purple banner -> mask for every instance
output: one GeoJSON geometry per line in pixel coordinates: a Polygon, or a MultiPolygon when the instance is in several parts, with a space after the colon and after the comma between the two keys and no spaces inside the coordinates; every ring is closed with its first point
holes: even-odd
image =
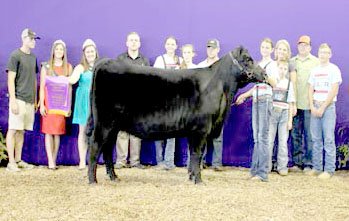
{"type": "Polygon", "coordinates": [[[58,77],[46,76],[45,80],[46,102],[49,114],[57,114],[61,115],[68,116],[70,115],[71,105],[71,98],[70,87],[69,83],[68,78],[61,76],[58,77]]]}

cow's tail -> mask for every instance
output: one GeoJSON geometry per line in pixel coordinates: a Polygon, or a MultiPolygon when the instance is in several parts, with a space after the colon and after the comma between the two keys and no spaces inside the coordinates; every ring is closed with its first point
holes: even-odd
{"type": "Polygon", "coordinates": [[[93,70],[93,74],[91,86],[90,95],[90,112],[87,123],[85,132],[89,142],[89,144],[91,139],[94,140],[93,135],[94,131],[96,127],[96,123],[98,122],[97,116],[96,101],[96,89],[97,85],[96,84],[96,80],[95,80],[99,72],[103,65],[107,61],[111,59],[104,58],[96,61],[93,70]]]}

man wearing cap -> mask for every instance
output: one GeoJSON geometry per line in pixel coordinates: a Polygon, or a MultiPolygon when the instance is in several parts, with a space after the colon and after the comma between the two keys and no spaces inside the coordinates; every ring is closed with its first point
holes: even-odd
{"type": "Polygon", "coordinates": [[[295,166],[290,170],[295,170],[304,169],[304,172],[310,171],[312,167],[312,140],[310,132],[310,117],[311,117],[309,100],[307,95],[308,95],[309,84],[307,83],[310,75],[311,70],[319,64],[319,59],[311,54],[311,40],[309,36],[304,35],[299,38],[297,47],[298,51],[297,55],[290,60],[296,64],[297,75],[296,94],[296,99],[297,113],[293,120],[293,128],[291,132],[292,140],[292,160],[295,166]],[[303,141],[303,135],[304,137],[304,144],[303,141]]]}
{"type": "MultiPolygon", "coordinates": [[[[126,166],[128,149],[130,145],[129,159],[130,166],[142,169],[145,167],[140,163],[141,140],[134,136],[123,131],[118,132],[116,148],[117,150],[117,158],[115,166],[116,169],[126,168],[126,166]]],[[[127,35],[126,45],[128,49],[127,52],[120,54],[117,59],[125,60],[137,65],[146,66],[150,66],[149,60],[140,53],[139,50],[141,43],[139,34],[135,32],[132,32],[127,35]]]]}
{"type": "Polygon", "coordinates": [[[36,88],[37,84],[36,79],[36,75],[38,72],[37,60],[35,55],[30,51],[35,48],[36,39],[41,39],[31,30],[27,28],[22,31],[21,37],[22,41],[22,46],[11,53],[7,66],[6,71],[8,74],[9,109],[8,130],[6,138],[7,149],[9,158],[9,162],[7,166],[7,171],[15,172],[20,171],[20,168],[29,169],[33,168],[33,166],[21,160],[22,150],[24,139],[24,130],[33,130],[34,118],[34,114],[36,106],[36,88]]]}
{"type": "MultiPolygon", "coordinates": [[[[222,171],[222,164],[223,136],[223,129],[220,135],[217,139],[209,139],[207,140],[207,144],[203,155],[204,155],[203,159],[204,159],[206,154],[207,154],[207,147],[212,146],[213,146],[213,150],[212,167],[215,171],[222,171]]],[[[216,39],[209,39],[206,45],[207,53],[207,58],[201,62],[196,66],[199,68],[203,68],[207,67],[211,65],[215,62],[219,60],[219,58],[218,54],[220,50],[220,45],[218,40],[216,39]]]]}
{"type": "Polygon", "coordinates": [[[207,58],[203,61],[198,64],[198,68],[202,68],[207,67],[211,65],[215,62],[219,60],[218,54],[220,50],[220,45],[218,40],[216,39],[209,39],[206,45],[207,53],[207,58]]]}

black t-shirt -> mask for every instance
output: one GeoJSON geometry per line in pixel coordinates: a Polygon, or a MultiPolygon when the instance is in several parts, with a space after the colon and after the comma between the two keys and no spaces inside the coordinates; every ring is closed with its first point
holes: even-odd
{"type": "Polygon", "coordinates": [[[149,60],[140,53],[137,55],[139,56],[134,59],[132,58],[128,55],[128,52],[127,52],[120,54],[117,58],[117,59],[126,60],[132,63],[133,64],[135,64],[143,66],[150,66],[149,60]]]}
{"type": "Polygon", "coordinates": [[[34,103],[35,99],[36,90],[35,86],[36,78],[36,73],[38,73],[38,69],[36,56],[32,53],[28,54],[22,52],[19,48],[11,53],[7,66],[6,71],[11,71],[16,73],[15,82],[15,94],[16,98],[24,101],[28,103],[34,103]]]}

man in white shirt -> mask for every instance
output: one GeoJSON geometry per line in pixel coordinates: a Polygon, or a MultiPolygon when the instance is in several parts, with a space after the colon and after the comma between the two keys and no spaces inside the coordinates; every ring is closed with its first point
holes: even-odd
{"type": "MultiPolygon", "coordinates": [[[[213,145],[213,149],[212,166],[215,171],[222,171],[222,163],[223,135],[223,129],[220,135],[217,139],[210,140],[207,140],[207,145],[204,154],[205,156],[207,152],[207,148],[209,145],[213,145]]],[[[218,40],[216,39],[209,39],[206,45],[207,49],[207,58],[201,62],[196,66],[199,68],[203,68],[207,67],[211,65],[215,62],[219,60],[219,56],[218,56],[220,49],[220,45],[218,40]]],[[[204,155],[203,160],[205,157],[204,155]]]]}
{"type": "Polygon", "coordinates": [[[220,45],[218,40],[216,39],[212,39],[208,41],[206,45],[207,49],[207,58],[198,64],[198,68],[202,68],[207,67],[211,65],[215,62],[219,60],[219,56],[218,56],[220,49],[220,45]]]}
{"type": "Polygon", "coordinates": [[[309,86],[309,100],[311,113],[310,128],[313,144],[313,155],[312,153],[313,170],[308,174],[315,175],[319,174],[318,178],[325,179],[329,179],[334,174],[336,166],[336,149],[334,133],[336,121],[336,108],[335,103],[337,100],[338,89],[342,81],[341,73],[338,67],[330,62],[330,59],[332,55],[332,51],[329,45],[325,43],[320,45],[318,54],[320,65],[312,69],[308,82],[309,86]],[[325,153],[323,158],[323,152],[325,153]]]}

